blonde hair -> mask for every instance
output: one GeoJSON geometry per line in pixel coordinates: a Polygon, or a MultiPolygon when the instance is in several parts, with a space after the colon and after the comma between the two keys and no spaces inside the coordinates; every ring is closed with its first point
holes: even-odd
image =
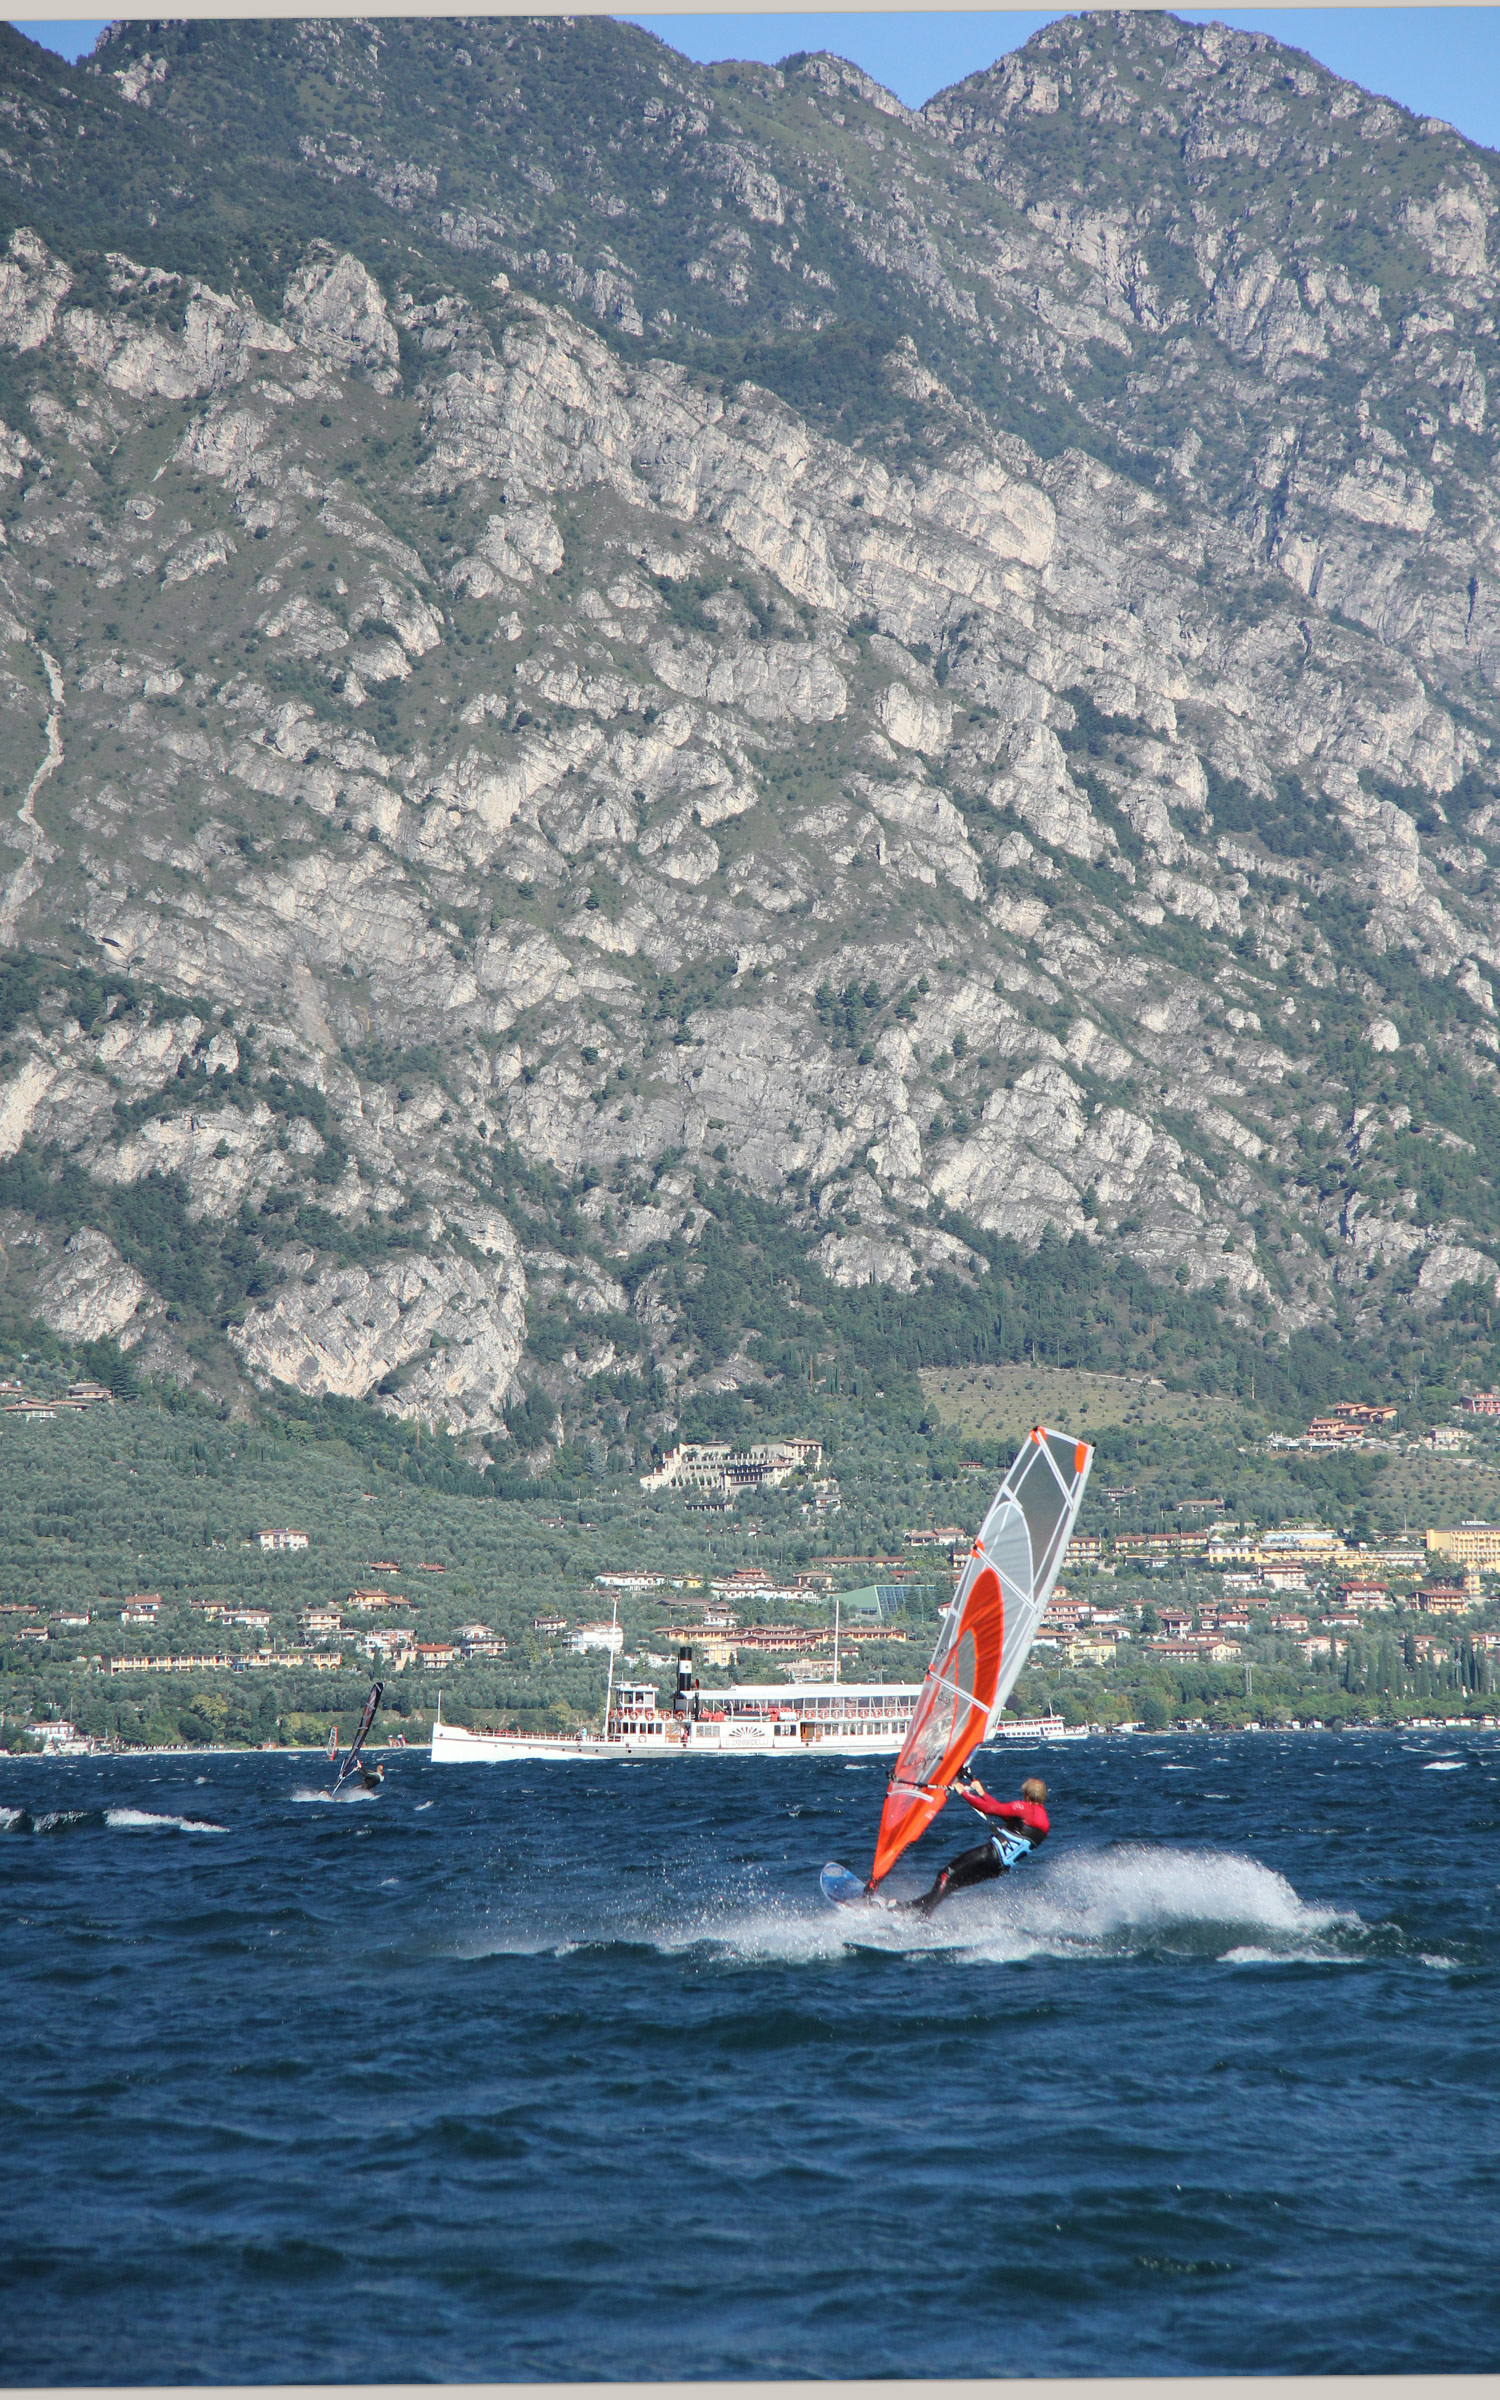
{"type": "Polygon", "coordinates": [[[1028,1801],[1045,1803],[1048,1788],[1040,1778],[1033,1777],[1026,1779],[1022,1786],[1022,1798],[1028,1801]]]}

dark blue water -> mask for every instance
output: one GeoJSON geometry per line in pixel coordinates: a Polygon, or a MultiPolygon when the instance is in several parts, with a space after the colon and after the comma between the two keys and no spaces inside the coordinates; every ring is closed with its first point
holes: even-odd
{"type": "MultiPolygon", "coordinates": [[[[1055,1835],[1006,1885],[960,1897],[928,1928],[822,1903],[816,1871],[829,1855],[867,1862],[885,1769],[815,1761],[455,1769],[397,1757],[381,1796],[327,1806],[314,1762],[266,1756],[1,1766],[0,1925],[0,2147],[7,2169],[0,2279],[0,2383],[1488,2369],[1500,2364],[1500,2094],[1496,2070],[1500,1743],[1456,1734],[1098,1740],[1047,1755],[1055,1835]]],[[[922,1848],[924,1864],[969,1837],[955,1806],[922,1848]]],[[[994,1785],[1038,1762],[990,1757],[994,1785]]]]}

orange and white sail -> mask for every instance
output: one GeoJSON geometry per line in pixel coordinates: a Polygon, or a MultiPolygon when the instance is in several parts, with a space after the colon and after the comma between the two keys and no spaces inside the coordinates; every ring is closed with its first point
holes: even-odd
{"type": "Polygon", "coordinates": [[[877,1884],[944,1806],[952,1780],[980,1742],[994,1729],[1023,1666],[1054,1584],[1080,1507],[1093,1457],[1091,1446],[1040,1426],[1033,1429],[1002,1484],[987,1514],[941,1624],[933,1656],[887,1791],[870,1882],[877,1884]]]}

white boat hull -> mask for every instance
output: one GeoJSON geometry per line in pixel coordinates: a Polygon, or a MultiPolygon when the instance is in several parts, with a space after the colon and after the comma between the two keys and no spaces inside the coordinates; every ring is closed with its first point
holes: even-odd
{"type": "Polygon", "coordinates": [[[1081,1741],[1088,1738],[1090,1730],[1088,1726],[1070,1725],[1060,1718],[1044,1718],[1031,1720],[1013,1719],[1003,1720],[988,1738],[992,1741],[1029,1741],[1058,1742],[1081,1741]]]}
{"type": "Polygon", "coordinates": [[[566,1763],[743,1756],[784,1758],[813,1755],[895,1757],[905,1736],[905,1720],[888,1719],[880,1732],[856,1721],[831,1717],[817,1720],[746,1718],[668,1720],[664,1730],[554,1736],[468,1730],[439,1721],[433,1726],[430,1756],[435,1763],[566,1763]]]}

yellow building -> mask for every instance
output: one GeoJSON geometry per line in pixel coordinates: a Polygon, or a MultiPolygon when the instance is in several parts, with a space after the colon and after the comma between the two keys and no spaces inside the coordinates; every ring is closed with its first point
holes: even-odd
{"type": "Polygon", "coordinates": [[[1456,1561],[1468,1569],[1480,1571],[1500,1571],[1500,1527],[1475,1521],[1467,1521],[1448,1529],[1428,1529],[1426,1535],[1427,1551],[1456,1561]]]}

